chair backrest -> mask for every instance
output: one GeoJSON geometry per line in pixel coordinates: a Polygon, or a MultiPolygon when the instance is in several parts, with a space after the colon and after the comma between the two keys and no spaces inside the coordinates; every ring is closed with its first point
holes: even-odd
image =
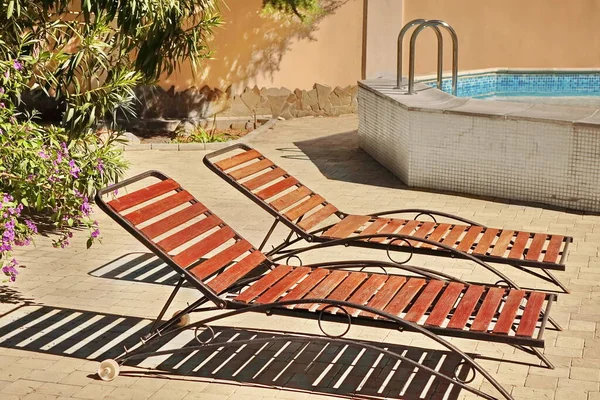
{"type": "Polygon", "coordinates": [[[340,210],[297,180],[258,151],[244,144],[238,144],[214,152],[205,156],[203,161],[206,166],[275,217],[305,238],[313,228],[323,226],[325,222],[335,218],[338,223],[343,214],[340,210]]]}
{"type": "Polygon", "coordinates": [[[99,191],[96,196],[96,202],[100,208],[164,261],[189,281],[214,302],[220,302],[218,295],[265,262],[268,259],[175,181],[156,171],[149,171],[99,191]],[[120,196],[113,195],[118,188],[120,196]],[[124,189],[133,189],[124,195],[124,189]],[[114,197],[106,202],[105,197],[114,197]]]}

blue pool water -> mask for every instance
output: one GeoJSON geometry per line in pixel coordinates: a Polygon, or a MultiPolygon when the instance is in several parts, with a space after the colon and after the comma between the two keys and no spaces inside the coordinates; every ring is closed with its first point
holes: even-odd
{"type": "MultiPolygon", "coordinates": [[[[499,72],[459,76],[457,87],[457,97],[468,97],[481,99],[500,100],[592,107],[600,107],[600,73],[526,73],[499,72]]],[[[443,79],[442,90],[451,94],[451,79],[443,79]]],[[[435,87],[435,80],[422,81],[422,83],[435,87]]]]}

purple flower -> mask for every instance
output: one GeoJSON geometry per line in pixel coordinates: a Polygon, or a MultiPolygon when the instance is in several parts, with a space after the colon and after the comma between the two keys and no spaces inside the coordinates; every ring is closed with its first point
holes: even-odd
{"type": "Polygon", "coordinates": [[[10,77],[10,73],[8,69],[6,72],[5,70],[4,76],[5,78],[9,78],[10,77]]]}
{"type": "Polygon", "coordinates": [[[34,222],[30,220],[25,220],[25,222],[28,228],[34,233],[38,233],[38,229],[34,222]]]}
{"type": "Polygon", "coordinates": [[[61,145],[62,151],[65,156],[68,156],[69,152],[67,145],[65,142],[62,142],[61,145]]]}
{"type": "Polygon", "coordinates": [[[49,157],[44,151],[40,151],[39,153],[38,151],[38,156],[43,159],[48,159],[49,157]]]}
{"type": "Polygon", "coordinates": [[[23,68],[23,64],[18,60],[14,60],[13,65],[14,69],[18,71],[21,71],[23,68]]]}
{"type": "Polygon", "coordinates": [[[69,162],[70,170],[71,171],[69,171],[72,176],[77,179],[81,170],[80,169],[76,164],[74,160],[70,160],[69,162]]]}
{"type": "Polygon", "coordinates": [[[6,203],[14,201],[14,199],[11,195],[6,193],[6,194],[3,195],[3,203],[6,203]]]}
{"type": "Polygon", "coordinates": [[[97,238],[100,234],[100,230],[98,229],[94,229],[91,234],[92,239],[93,238],[97,238]]]}
{"type": "Polygon", "coordinates": [[[98,159],[97,169],[102,175],[104,172],[104,166],[103,161],[102,159],[98,159]]]}
{"type": "Polygon", "coordinates": [[[2,102],[0,102],[0,109],[1,109],[5,108],[5,104],[2,102]]]}
{"type": "Polygon", "coordinates": [[[81,206],[80,205],[80,210],[83,214],[85,216],[89,216],[92,210],[92,209],[88,201],[88,197],[84,197],[84,200],[81,206]]]}

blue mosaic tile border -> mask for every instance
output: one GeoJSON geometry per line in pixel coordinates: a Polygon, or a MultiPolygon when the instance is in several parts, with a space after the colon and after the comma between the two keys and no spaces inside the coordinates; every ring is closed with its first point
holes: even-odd
{"type": "MultiPolygon", "coordinates": [[[[495,96],[537,95],[542,96],[600,96],[600,73],[573,74],[567,73],[556,74],[548,73],[488,73],[486,74],[474,75],[459,77],[457,87],[458,97],[485,98],[495,96]]],[[[442,90],[451,94],[451,78],[445,78],[442,83],[442,90]]],[[[420,82],[433,87],[437,86],[434,79],[420,82]]]]}

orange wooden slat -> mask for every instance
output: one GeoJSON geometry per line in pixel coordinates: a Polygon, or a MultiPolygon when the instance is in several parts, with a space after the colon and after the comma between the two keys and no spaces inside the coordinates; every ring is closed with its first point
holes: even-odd
{"type": "MultiPolygon", "coordinates": [[[[369,300],[387,280],[387,276],[382,274],[371,274],[365,283],[360,286],[360,287],[352,296],[348,301],[352,303],[361,305],[365,305],[369,300]]],[[[354,315],[358,310],[354,308],[349,307],[347,310],[350,315],[354,315]]]]}
{"type": "Polygon", "coordinates": [[[261,296],[256,299],[256,303],[263,304],[267,303],[271,303],[277,300],[296,283],[311,271],[311,269],[307,267],[295,267],[293,271],[273,285],[265,292],[261,296]]]}
{"type": "Polygon", "coordinates": [[[455,311],[447,326],[448,328],[455,329],[463,329],[468,321],[473,311],[485,288],[483,286],[475,285],[471,285],[459,301],[455,311]]]}
{"type": "Polygon", "coordinates": [[[268,273],[263,277],[257,281],[235,298],[236,302],[237,301],[248,303],[260,295],[275,284],[282,278],[292,271],[293,267],[285,265],[280,265],[268,273]]]}
{"type": "Polygon", "coordinates": [[[324,232],[322,236],[338,238],[346,238],[361,227],[365,223],[371,218],[367,216],[355,215],[347,215],[343,220],[336,224],[325,232],[324,232]]]}
{"type": "Polygon", "coordinates": [[[391,220],[389,219],[381,218],[377,218],[376,216],[376,219],[368,224],[365,229],[363,229],[360,233],[360,235],[366,235],[377,234],[382,227],[388,224],[391,220]]]}
{"type": "MultiPolygon", "coordinates": [[[[419,238],[425,238],[434,228],[436,224],[434,222],[428,221],[427,222],[423,222],[423,224],[410,236],[413,236],[419,238]]],[[[410,241],[411,244],[415,247],[419,247],[424,244],[423,242],[415,241],[410,241]]]]}
{"type": "Polygon", "coordinates": [[[254,251],[227,269],[209,282],[209,285],[215,292],[220,293],[236,282],[244,277],[264,261],[267,259],[260,251],[254,251]]]}
{"type": "Polygon", "coordinates": [[[515,232],[510,230],[503,230],[500,235],[491,253],[492,256],[503,257],[509,245],[515,234],[515,232]]]}
{"type": "Polygon", "coordinates": [[[274,166],[273,162],[267,159],[263,159],[253,163],[244,167],[235,170],[229,173],[229,176],[236,180],[242,179],[259,172],[271,167],[274,166]]]}
{"type": "Polygon", "coordinates": [[[451,229],[447,236],[442,240],[442,244],[453,247],[455,248],[458,240],[461,235],[468,227],[463,225],[456,225],[451,228],[451,229]]]}
{"type": "Polygon", "coordinates": [[[425,279],[417,278],[409,278],[407,282],[403,286],[401,290],[399,291],[385,308],[384,311],[394,315],[399,316],[409,304],[421,289],[426,283],[425,279]]]}
{"type": "Polygon", "coordinates": [[[493,331],[495,333],[504,334],[508,334],[514,322],[522,300],[526,293],[525,291],[519,290],[510,290],[510,291],[498,318],[493,331]]]}
{"type": "MultiPolygon", "coordinates": [[[[414,220],[409,220],[402,228],[398,233],[399,234],[404,235],[408,235],[412,236],[413,235],[413,231],[417,228],[422,221],[414,220]]],[[[396,220],[403,224],[407,221],[405,220],[396,220]]]]}
{"type": "MultiPolygon", "coordinates": [[[[415,221],[409,221],[398,219],[393,219],[379,231],[378,234],[393,234],[401,227],[406,223],[405,227],[413,223],[416,225],[419,222],[415,221]]],[[[387,240],[393,240],[383,236],[379,237],[370,239],[370,242],[374,242],[381,243],[387,240]]],[[[397,241],[396,244],[400,244],[404,242],[401,241],[397,241]]]]}
{"type": "MultiPolygon", "coordinates": [[[[451,224],[441,223],[443,224],[438,224],[432,233],[426,239],[436,242],[440,242],[445,233],[451,228],[451,224]]],[[[420,247],[427,248],[434,248],[435,246],[427,244],[428,243],[423,243],[420,247]]]]}
{"type": "MultiPolygon", "coordinates": [[[[340,283],[331,294],[327,296],[327,300],[331,300],[346,301],[351,294],[355,292],[355,291],[369,275],[363,272],[352,272],[341,284],[340,283]]],[[[321,310],[327,307],[327,304],[321,304],[317,310],[321,310]]],[[[332,308],[332,311],[338,310],[333,308],[332,308]]]]}
{"type": "Polygon", "coordinates": [[[209,259],[190,269],[190,272],[195,275],[198,279],[202,280],[210,276],[244,253],[252,249],[252,245],[245,240],[239,240],[231,246],[223,250],[209,259]]]}
{"type": "Polygon", "coordinates": [[[260,175],[250,179],[242,184],[245,188],[252,191],[271,182],[276,179],[287,174],[283,169],[279,168],[275,168],[267,171],[260,175]]]}
{"type": "Polygon", "coordinates": [[[491,322],[497,311],[503,296],[505,293],[506,289],[498,287],[491,287],[488,291],[470,329],[472,331],[476,331],[483,332],[488,330],[491,322]]]}
{"type": "Polygon", "coordinates": [[[488,250],[496,237],[499,230],[497,229],[487,228],[485,232],[481,238],[473,251],[474,254],[487,254],[488,250]]]}
{"type": "Polygon", "coordinates": [[[180,187],[179,184],[171,179],[167,179],[144,188],[125,195],[121,197],[108,202],[107,204],[115,210],[115,211],[120,212],[124,210],[135,206],[176,189],[180,187]]]}
{"type": "Polygon", "coordinates": [[[482,227],[478,226],[469,226],[467,232],[460,242],[456,248],[460,251],[466,252],[470,252],[471,247],[483,229],[482,227]]]}
{"type": "MultiPolygon", "coordinates": [[[[324,279],[302,298],[309,299],[323,299],[327,297],[350,273],[346,271],[337,270],[333,271],[324,279]]],[[[305,304],[296,305],[295,309],[307,309],[311,308],[316,305],[313,303],[309,303],[305,304]]]]}
{"type": "Polygon", "coordinates": [[[464,288],[463,284],[456,282],[450,282],[442,295],[436,303],[425,323],[425,325],[435,326],[438,327],[442,325],[464,288]]]}
{"type": "Polygon", "coordinates": [[[296,300],[301,299],[305,296],[304,295],[314,288],[320,281],[328,275],[329,271],[325,269],[313,269],[308,277],[301,282],[293,289],[286,294],[280,301],[296,300]]]}
{"type": "MultiPolygon", "coordinates": [[[[379,310],[383,310],[394,296],[402,287],[406,281],[406,277],[398,276],[391,276],[379,290],[371,299],[367,304],[367,306],[379,310]]],[[[361,315],[367,317],[371,317],[374,315],[369,312],[362,311],[357,315],[361,315]]]]}
{"type": "Polygon", "coordinates": [[[527,251],[526,259],[536,261],[540,258],[541,252],[545,243],[547,238],[547,234],[537,233],[534,236],[532,241],[527,251]]]}
{"type": "Polygon", "coordinates": [[[541,310],[546,297],[546,294],[538,292],[532,292],[528,299],[516,333],[517,336],[521,336],[532,337],[539,319],[541,310]]]}
{"type": "Polygon", "coordinates": [[[203,256],[226,242],[235,236],[234,232],[230,227],[226,226],[217,231],[191,246],[172,258],[178,264],[185,267],[198,260],[203,256]]]}
{"type": "Polygon", "coordinates": [[[306,200],[299,204],[294,207],[285,213],[283,215],[291,221],[295,220],[321,204],[326,200],[319,195],[313,195],[306,200]]]}
{"type": "Polygon", "coordinates": [[[305,186],[301,186],[296,189],[282,196],[270,203],[270,204],[275,210],[280,211],[292,205],[306,197],[310,195],[313,192],[305,186]]]}
{"type": "Polygon", "coordinates": [[[288,177],[284,179],[257,192],[256,195],[263,200],[265,200],[276,195],[297,184],[299,182],[293,177],[288,177]]]}
{"type": "Polygon", "coordinates": [[[213,164],[220,169],[225,171],[226,170],[234,167],[254,159],[262,156],[262,154],[257,151],[252,149],[220,161],[213,164]]]}
{"type": "Polygon", "coordinates": [[[325,220],[338,211],[336,207],[331,204],[327,204],[322,208],[301,221],[297,225],[303,230],[307,231],[316,226],[320,223],[325,220]]]}
{"type": "Polygon", "coordinates": [[[143,228],[141,231],[147,236],[152,239],[161,235],[171,230],[208,211],[208,209],[201,203],[195,203],[190,206],[143,228]]]}
{"type": "Polygon", "coordinates": [[[558,258],[560,254],[560,250],[564,241],[564,237],[557,235],[552,235],[547,249],[543,261],[545,262],[554,263],[558,263],[558,258]]]}
{"type": "Polygon", "coordinates": [[[168,197],[155,202],[123,216],[133,224],[136,225],[149,220],[163,213],[193,200],[193,196],[186,191],[180,191],[168,197]]]}
{"type": "Polygon", "coordinates": [[[422,224],[412,236],[419,238],[425,238],[432,230],[435,226],[436,224],[433,222],[427,221],[422,224]]]}
{"type": "Polygon", "coordinates": [[[164,250],[164,251],[169,252],[194,238],[199,236],[222,223],[220,219],[214,215],[211,215],[171,235],[156,244],[164,250]]]}
{"type": "Polygon", "coordinates": [[[512,259],[519,259],[519,260],[523,258],[524,250],[527,244],[528,240],[531,234],[527,232],[519,232],[516,238],[508,257],[512,259]]]}
{"type": "Polygon", "coordinates": [[[415,301],[407,313],[404,319],[412,322],[418,322],[423,316],[427,311],[439,293],[445,285],[445,282],[438,280],[431,280],[423,290],[419,296],[415,301]]]}

